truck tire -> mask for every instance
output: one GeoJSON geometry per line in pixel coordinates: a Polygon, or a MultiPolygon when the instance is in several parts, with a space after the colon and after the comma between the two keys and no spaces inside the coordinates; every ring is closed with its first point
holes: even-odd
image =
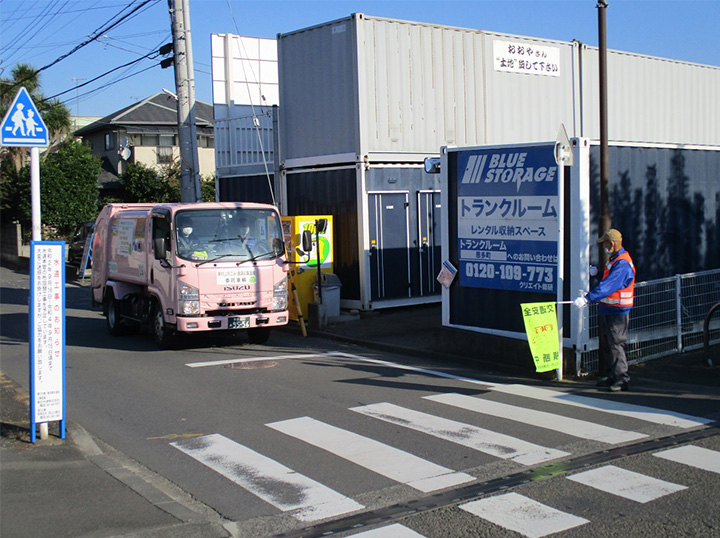
{"type": "Polygon", "coordinates": [[[153,308],[152,319],[152,332],[155,342],[160,349],[167,349],[171,348],[174,338],[174,333],[172,329],[168,328],[165,322],[161,307],[157,302],[153,308]]]}
{"type": "Polygon", "coordinates": [[[267,342],[269,338],[270,334],[270,327],[258,327],[260,328],[248,329],[248,336],[250,343],[255,344],[263,344],[267,342]]]}
{"type": "Polygon", "coordinates": [[[115,299],[113,294],[109,292],[108,296],[106,309],[107,313],[106,320],[109,333],[113,336],[121,336],[126,334],[126,327],[121,316],[121,304],[115,299]]]}

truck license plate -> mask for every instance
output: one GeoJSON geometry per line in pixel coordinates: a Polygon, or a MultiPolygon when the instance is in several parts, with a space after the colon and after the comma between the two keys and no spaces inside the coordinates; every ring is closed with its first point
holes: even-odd
{"type": "Polygon", "coordinates": [[[250,317],[230,317],[228,321],[228,329],[235,329],[250,328],[250,317]]]}

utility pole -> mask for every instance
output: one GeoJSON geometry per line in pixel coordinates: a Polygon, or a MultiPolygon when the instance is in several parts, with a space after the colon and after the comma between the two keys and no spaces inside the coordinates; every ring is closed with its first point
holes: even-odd
{"type": "Polygon", "coordinates": [[[173,37],[175,78],[177,99],[179,143],[180,144],[181,172],[180,187],[181,193],[181,203],[201,201],[195,108],[194,72],[192,52],[189,5],[188,0],[168,0],[173,37]]]}
{"type": "MultiPolygon", "coordinates": [[[[599,102],[600,118],[600,201],[599,236],[603,236],[611,227],[611,220],[609,212],[609,191],[608,187],[609,177],[608,132],[607,85],[607,55],[606,32],[606,11],[608,4],[607,0],[598,0],[597,6],[598,12],[599,56],[599,102]]],[[[603,375],[603,369],[609,367],[604,362],[604,357],[607,351],[603,338],[598,338],[598,346],[600,375],[603,375]]],[[[602,242],[598,247],[598,265],[601,272],[608,258],[605,252],[602,242]]]]}
{"type": "MultiPolygon", "coordinates": [[[[608,110],[607,101],[608,97],[607,84],[607,55],[606,32],[606,10],[608,6],[607,0],[598,0],[597,6],[598,12],[599,54],[599,102],[600,119],[599,123],[600,131],[600,204],[599,235],[602,236],[612,225],[609,210],[609,171],[608,110]]],[[[599,254],[598,259],[600,266],[604,265],[606,257],[602,245],[599,245],[598,250],[599,254]]]]}

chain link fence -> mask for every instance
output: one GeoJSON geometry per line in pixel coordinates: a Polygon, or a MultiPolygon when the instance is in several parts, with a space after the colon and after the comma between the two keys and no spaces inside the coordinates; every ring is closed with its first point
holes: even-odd
{"type": "MultiPolygon", "coordinates": [[[[690,273],[662,279],[636,283],[633,309],[630,314],[628,342],[628,364],[635,364],[675,353],[703,348],[703,323],[711,307],[720,302],[720,269],[701,272],[690,273]]],[[[589,340],[586,351],[581,352],[581,371],[587,373],[597,372],[599,368],[597,312],[597,305],[591,305],[588,312],[589,340]]],[[[716,315],[710,322],[709,340],[711,345],[720,342],[720,316],[716,315]]]]}

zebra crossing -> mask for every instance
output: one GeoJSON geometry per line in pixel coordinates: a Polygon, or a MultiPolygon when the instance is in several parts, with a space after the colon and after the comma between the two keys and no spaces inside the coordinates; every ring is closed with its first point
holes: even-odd
{"type": "MultiPolygon", "coordinates": [[[[306,523],[353,514],[366,508],[363,504],[289,467],[286,462],[276,461],[237,441],[216,433],[173,441],[170,445],[286,514],[306,523]]],[[[532,408],[532,401],[539,400],[628,417],[655,425],[671,426],[674,431],[702,426],[713,421],[669,411],[522,385],[496,385],[489,390],[529,399],[528,407],[502,403],[485,398],[454,393],[435,394],[418,399],[446,410],[458,409],[477,417],[479,422],[486,416],[540,428],[607,445],[616,445],[646,438],[647,434],[617,428],[560,414],[554,414],[532,408]]],[[[476,477],[461,470],[452,469],[356,432],[307,416],[264,424],[270,429],[398,483],[426,494],[474,482],[476,477]]],[[[570,452],[540,445],[496,431],[426,412],[388,402],[350,407],[347,412],[406,429],[523,466],[543,464],[572,456],[570,452]]],[[[543,504],[517,493],[510,492],[460,504],[461,510],[522,535],[540,537],[587,524],[588,520],[543,504]]],[[[569,475],[563,479],[641,504],[687,489],[686,485],[667,482],[610,465],[569,475]]],[[[690,445],[652,454],[661,459],[720,473],[720,452],[690,445]]],[[[423,536],[408,528],[395,524],[355,534],[372,538],[388,536],[423,536]]]]}

